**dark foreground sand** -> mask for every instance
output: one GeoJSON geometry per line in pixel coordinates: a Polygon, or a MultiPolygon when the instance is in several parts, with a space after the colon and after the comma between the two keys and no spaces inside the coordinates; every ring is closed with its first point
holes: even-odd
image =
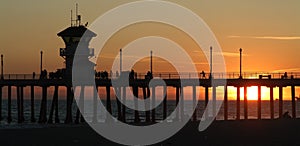
{"type": "MultiPolygon", "coordinates": [[[[300,120],[284,119],[279,120],[264,120],[230,121],[216,121],[204,132],[198,132],[198,122],[192,122],[190,123],[178,133],[169,139],[156,145],[234,145],[300,145],[300,120]]],[[[86,125],[77,125],[69,126],[60,125],[58,126],[48,126],[48,128],[24,128],[26,129],[4,128],[0,129],[0,146],[13,145],[40,145],[44,146],[49,145],[84,145],[82,146],[91,145],[96,145],[105,146],[118,145],[103,138],[86,125]]]]}

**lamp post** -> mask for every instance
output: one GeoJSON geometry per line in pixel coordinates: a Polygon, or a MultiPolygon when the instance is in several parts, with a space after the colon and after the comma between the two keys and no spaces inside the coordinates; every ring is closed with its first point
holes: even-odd
{"type": "Polygon", "coordinates": [[[242,79],[243,78],[242,75],[242,48],[240,48],[239,52],[240,50],[240,74],[239,78],[242,79]]]}
{"type": "Polygon", "coordinates": [[[122,49],[120,49],[120,75],[122,71],[122,49]]]}
{"type": "Polygon", "coordinates": [[[43,70],[42,66],[44,66],[42,64],[43,60],[42,62],[43,58],[43,51],[40,51],[40,74],[42,74],[42,68],[43,70]]]}
{"type": "Polygon", "coordinates": [[[151,49],[150,56],[150,71],[152,75],[153,72],[153,51],[151,49]]]}
{"type": "Polygon", "coordinates": [[[210,74],[209,78],[212,78],[212,73],[213,67],[212,62],[213,64],[213,55],[212,57],[213,53],[212,55],[213,48],[211,46],[210,48],[210,74]]]}
{"type": "Polygon", "coordinates": [[[1,54],[1,79],[3,80],[4,79],[3,68],[3,54],[1,54]]]}

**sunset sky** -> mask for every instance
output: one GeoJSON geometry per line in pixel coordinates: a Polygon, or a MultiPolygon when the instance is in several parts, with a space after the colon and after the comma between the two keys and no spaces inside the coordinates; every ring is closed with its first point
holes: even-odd
{"type": "MultiPolygon", "coordinates": [[[[172,1],[190,9],[201,17],[209,26],[215,34],[223,50],[227,66],[227,70],[233,72],[238,72],[239,68],[238,48],[244,48],[244,71],[300,71],[298,48],[300,50],[300,21],[299,17],[300,11],[299,7],[300,3],[298,0],[288,0],[284,1],[278,0],[252,0],[246,1],[234,0],[220,1],[212,0],[208,1],[190,0],[183,1],[173,0],[172,1]]],[[[64,47],[63,41],[55,35],[70,25],[70,10],[75,8],[75,3],[78,3],[80,7],[80,13],[83,17],[83,22],[89,22],[90,24],[98,17],[105,12],[121,4],[126,2],[122,0],[91,0],[87,2],[82,0],[46,1],[36,1],[32,0],[22,1],[18,1],[2,0],[0,7],[1,30],[0,37],[0,53],[5,55],[5,73],[27,73],[38,72],[39,68],[39,54],[40,50],[44,50],[44,67],[51,72],[63,66],[63,59],[59,57],[58,49],[64,47]]],[[[125,30],[138,30],[134,26],[130,26],[124,30],[127,36],[134,35],[125,30]]],[[[118,50],[120,46],[112,45],[110,49],[114,50],[118,50]]],[[[207,62],[204,58],[197,61],[207,62]]],[[[123,40],[123,44],[130,43],[123,40]]],[[[168,28],[172,31],[177,31],[170,28],[168,28]]],[[[100,38],[102,34],[97,34],[100,38]]],[[[148,35],[146,31],[144,35],[148,35]]],[[[209,69],[206,66],[205,70],[209,69]]]]}
{"type": "MultiPolygon", "coordinates": [[[[300,21],[299,17],[300,11],[300,0],[294,0],[228,0],[224,1],[220,0],[169,0],[183,6],[191,10],[202,18],[209,26],[216,36],[222,48],[226,63],[227,71],[232,72],[239,72],[239,48],[243,48],[243,66],[244,72],[255,72],[259,71],[272,72],[293,72],[300,71],[299,57],[300,41],[300,21]]],[[[70,10],[75,8],[75,3],[79,4],[79,11],[83,18],[83,23],[88,22],[90,24],[101,15],[107,11],[115,7],[130,1],[118,0],[91,0],[87,1],[81,0],[67,0],[39,1],[31,0],[21,1],[1,0],[0,5],[1,33],[0,34],[0,53],[4,55],[4,72],[7,74],[17,74],[39,72],[39,61],[40,50],[44,51],[44,63],[43,67],[49,71],[54,71],[58,68],[64,68],[63,60],[59,55],[59,48],[65,48],[62,39],[57,36],[57,33],[70,26],[70,10]]],[[[107,43],[97,67],[100,70],[109,70],[111,65],[110,55],[117,55],[118,50],[130,42],[139,37],[150,35],[156,35],[169,38],[180,44],[193,55],[193,60],[197,66],[197,70],[202,70],[209,71],[207,61],[203,56],[193,53],[193,49],[197,46],[181,31],[177,29],[166,25],[155,23],[144,23],[125,27],[113,36],[107,43]]],[[[154,64],[155,71],[160,72],[168,71],[171,66],[154,64]]],[[[134,66],[143,73],[148,69],[143,69],[148,63],[147,59],[134,66]]],[[[98,34],[97,39],[101,39],[101,34],[98,34]]],[[[96,49],[97,46],[90,46],[96,49]]]]}

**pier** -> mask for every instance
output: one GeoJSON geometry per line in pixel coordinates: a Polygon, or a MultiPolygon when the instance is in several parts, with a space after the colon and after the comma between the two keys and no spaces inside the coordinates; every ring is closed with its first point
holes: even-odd
{"type": "MultiPolygon", "coordinates": [[[[256,86],[258,87],[257,114],[257,120],[262,119],[261,115],[262,113],[261,105],[262,99],[261,87],[268,87],[270,91],[270,98],[268,101],[270,104],[270,119],[274,119],[274,88],[278,86],[279,94],[278,108],[279,117],[282,117],[283,113],[283,88],[290,87],[292,111],[291,116],[296,119],[296,101],[295,88],[300,86],[300,73],[288,73],[289,78],[283,78],[283,73],[269,74],[272,78],[262,78],[259,73],[257,76],[246,72],[244,78],[228,78],[231,77],[235,77],[233,74],[229,73],[225,75],[215,74],[213,79],[203,79],[195,78],[196,75],[186,73],[187,78],[179,79],[177,74],[159,73],[161,74],[154,74],[154,77],[160,77],[165,82],[166,86],[164,89],[166,93],[167,88],[175,88],[176,104],[180,110],[176,115],[176,120],[182,119],[180,117],[184,116],[184,105],[177,105],[180,100],[186,100],[182,93],[186,91],[180,87],[192,87],[193,105],[198,105],[198,97],[196,97],[196,92],[200,92],[198,87],[204,88],[205,107],[207,105],[209,98],[216,96],[216,88],[222,86],[224,89],[224,98],[223,107],[224,116],[223,120],[228,120],[228,110],[229,106],[228,101],[228,87],[234,87],[237,89],[236,102],[236,120],[241,120],[241,104],[244,104],[244,120],[248,120],[248,110],[247,87],[256,86]],[[243,86],[244,90],[244,99],[242,103],[240,97],[240,91],[243,86]],[[200,86],[194,84],[196,79],[200,82],[200,86]],[[226,78],[226,85],[224,85],[222,81],[226,78]],[[247,78],[248,74],[252,78],[247,78]],[[214,82],[212,87],[212,81],[214,82]]],[[[75,120],[73,119],[74,115],[72,115],[72,106],[74,103],[73,89],[70,83],[63,79],[51,79],[47,77],[42,79],[29,78],[29,75],[4,75],[4,78],[0,82],[0,101],[1,105],[0,112],[1,118],[3,121],[5,116],[8,123],[12,122],[12,110],[14,109],[12,106],[12,88],[15,88],[17,104],[17,119],[14,119],[19,123],[24,122],[24,88],[29,87],[31,119],[30,120],[31,122],[48,123],[53,123],[53,117],[55,123],[60,123],[61,119],[58,118],[58,113],[61,109],[58,106],[58,93],[61,88],[65,88],[66,95],[65,99],[59,99],[62,100],[66,100],[66,116],[64,120],[65,123],[74,123],[84,122],[79,110],[77,111],[75,120]],[[36,103],[35,88],[41,88],[42,93],[39,101],[40,107],[40,112],[35,113],[36,103]],[[47,111],[48,91],[52,86],[54,90],[50,111],[47,111]],[[2,104],[7,104],[7,115],[6,116],[2,114],[3,107],[2,104]],[[36,113],[37,114],[39,118],[35,120],[36,113]],[[6,87],[7,91],[2,89],[6,87]],[[4,93],[7,97],[3,97],[4,93]],[[7,100],[2,100],[6,98],[7,100]]],[[[115,111],[118,119],[125,122],[128,115],[126,112],[126,106],[121,104],[121,102],[117,100],[117,109],[118,110],[113,110],[111,93],[112,85],[112,80],[116,80],[118,79],[115,77],[111,78],[95,78],[96,89],[105,88],[105,93],[94,93],[93,103],[97,103],[101,99],[97,98],[97,94],[101,94],[106,96],[106,108],[107,112],[112,114],[115,111]]],[[[131,88],[135,96],[141,98],[151,98],[151,102],[155,101],[155,89],[161,85],[148,86],[150,80],[142,78],[142,74],[138,74],[134,80],[130,80],[129,88],[131,88]],[[139,89],[143,91],[142,93],[138,93],[139,89]],[[150,97],[150,90],[152,93],[152,97],[150,97]]],[[[134,111],[134,123],[145,122],[154,122],[165,119],[168,114],[168,108],[167,104],[168,100],[168,95],[167,93],[162,105],[163,119],[158,119],[156,116],[157,109],[145,112],[145,121],[141,121],[140,115],[140,111],[134,111]]],[[[93,114],[93,121],[98,122],[97,113],[97,104],[93,104],[94,113],[93,114]]],[[[79,105],[83,105],[84,99],[84,88],[81,88],[79,105]]],[[[202,111],[195,110],[191,120],[198,120],[197,113],[202,111]]],[[[124,89],[126,87],[120,87],[116,90],[124,89]]],[[[122,97],[127,96],[124,91],[122,97]]],[[[126,97],[122,99],[126,101],[126,97]]],[[[216,112],[214,108],[212,112],[216,112]]]]}

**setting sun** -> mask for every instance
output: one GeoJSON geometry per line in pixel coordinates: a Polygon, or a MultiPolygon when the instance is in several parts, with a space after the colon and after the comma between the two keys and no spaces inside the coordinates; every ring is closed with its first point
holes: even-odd
{"type": "MultiPolygon", "coordinates": [[[[252,87],[248,87],[247,90],[247,99],[250,100],[257,100],[258,98],[258,87],[256,86],[250,86],[252,87]]],[[[266,87],[261,87],[261,99],[264,100],[269,100],[269,89],[266,87]]],[[[241,88],[241,92],[240,93],[241,99],[244,99],[244,88],[241,88]]]]}

